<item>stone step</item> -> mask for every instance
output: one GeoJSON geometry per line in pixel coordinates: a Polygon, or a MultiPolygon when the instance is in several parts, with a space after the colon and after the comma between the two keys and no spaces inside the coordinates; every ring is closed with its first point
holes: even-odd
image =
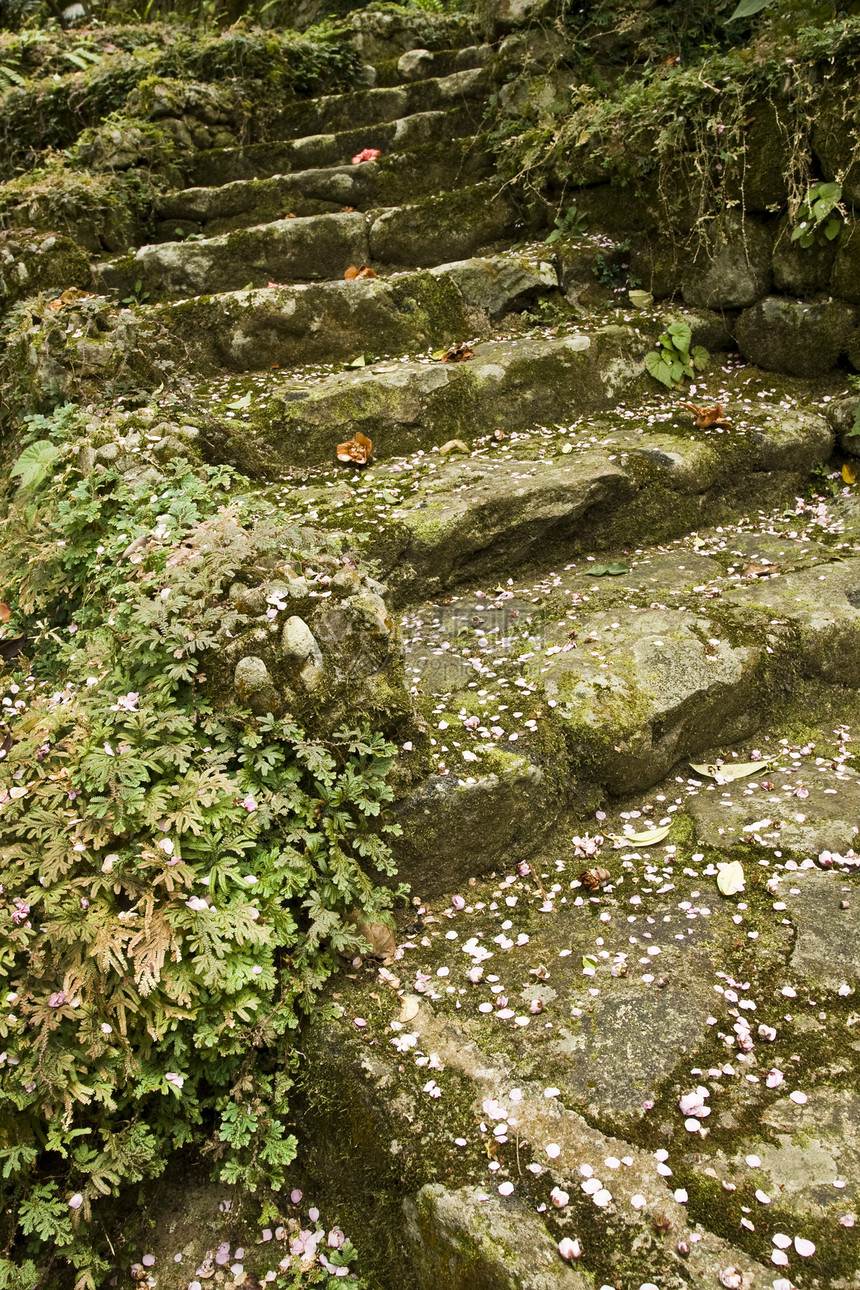
{"type": "Polygon", "coordinates": [[[523,219],[512,194],[498,192],[494,184],[482,184],[427,198],[409,205],[364,213],[344,212],[280,220],[202,240],[153,244],[143,247],[136,254],[96,266],[103,286],[125,293],[132,291],[138,279],[153,296],[198,295],[239,290],[244,287],[341,276],[350,265],[372,264],[401,268],[465,258],[482,248],[514,234],[523,219]]]}
{"type": "MultiPolygon", "coordinates": [[[[617,795],[648,788],[685,758],[706,762],[706,750],[751,736],[803,676],[825,684],[856,686],[860,643],[860,524],[848,535],[831,523],[826,544],[797,531],[811,513],[801,500],[794,510],[759,511],[759,517],[677,538],[673,544],[617,551],[610,576],[600,576],[607,556],[571,559],[565,550],[553,572],[510,578],[410,609],[403,619],[405,648],[415,684],[435,703],[435,772],[417,794],[399,805],[404,836],[398,847],[401,876],[422,881],[428,894],[460,886],[490,865],[501,850],[516,859],[531,854],[563,809],[608,793],[617,795]],[[833,547],[833,534],[854,539],[833,547]],[[433,799],[433,820],[425,818],[428,798],[433,799]],[[479,817],[487,822],[479,835],[474,831],[479,817]]],[[[720,825],[737,836],[738,820],[728,815],[720,825]]],[[[841,824],[832,846],[846,845],[841,824]]]]}
{"type": "MultiPolygon", "coordinates": [[[[554,269],[546,264],[493,264],[468,262],[377,278],[242,291],[119,310],[110,299],[91,300],[85,325],[93,330],[89,340],[53,316],[33,322],[25,343],[22,335],[8,359],[9,396],[58,400],[86,390],[87,401],[100,400],[116,380],[123,384],[131,353],[138,388],[155,388],[179,374],[203,421],[216,456],[235,461],[231,439],[242,430],[243,440],[235,445],[244,470],[266,472],[281,453],[265,442],[266,428],[292,398],[300,398],[319,383],[331,397],[333,370],[365,353],[397,354],[404,348],[428,355],[426,364],[406,360],[419,370],[430,365],[429,352],[460,342],[482,326],[489,332],[494,327],[482,304],[510,302],[513,307],[554,288],[554,269]],[[260,445],[268,459],[263,465],[246,422],[259,409],[260,445]],[[283,390],[282,369],[302,368],[283,390]],[[256,377],[236,382],[235,373],[257,373],[256,377]],[[194,371],[194,386],[183,374],[194,371]]],[[[325,461],[330,450],[324,437],[286,457],[325,461]]]]}
{"type": "Polygon", "coordinates": [[[266,179],[238,180],[215,187],[191,188],[166,195],[159,203],[155,214],[161,220],[159,240],[175,241],[176,225],[181,221],[187,232],[203,232],[209,236],[252,225],[272,222],[290,213],[299,216],[339,212],[345,205],[360,210],[397,205],[436,193],[455,184],[469,186],[488,178],[492,172],[491,158],[478,139],[464,138],[425,145],[408,153],[395,153],[368,163],[312,169],[266,179]]]}
{"type": "MultiPolygon", "coordinates": [[[[382,461],[363,475],[336,470],[293,487],[290,499],[298,517],[362,535],[396,604],[442,593],[469,579],[497,579],[526,564],[633,546],[640,536],[651,542],[739,515],[750,505],[771,505],[794,497],[813,467],[830,457],[833,432],[821,416],[764,405],[741,417],[730,439],[696,433],[678,418],[673,426],[657,429],[647,415],[625,407],[624,428],[618,428],[618,416],[592,416],[583,427],[534,430],[474,444],[468,458],[453,452],[449,461],[423,452],[406,459],[382,461]]],[[[609,399],[599,380],[601,370],[612,370],[615,381],[625,366],[631,393],[640,370],[630,355],[631,338],[613,329],[569,353],[579,377],[577,405],[607,406],[609,399]]],[[[615,384],[613,403],[617,408],[620,389],[615,384]]]]}
{"type": "Polygon", "coordinates": [[[404,52],[397,58],[390,58],[375,62],[376,86],[400,85],[404,83],[431,77],[445,77],[455,72],[485,66],[493,52],[493,47],[487,44],[473,45],[458,49],[429,50],[417,46],[404,52]]]}
{"type": "MultiPolygon", "coordinates": [[[[236,372],[264,371],[274,365],[285,366],[348,361],[371,344],[389,352],[448,345],[466,334],[469,321],[465,302],[454,281],[432,271],[415,271],[375,280],[343,281],[210,295],[140,309],[131,325],[147,336],[153,328],[161,330],[175,356],[182,355],[200,377],[226,369],[236,372]]],[[[141,351],[147,347],[147,339],[141,339],[141,351]]]]}
{"type": "Polygon", "coordinates": [[[479,134],[482,128],[482,113],[480,105],[466,103],[452,108],[423,112],[366,127],[352,128],[333,133],[201,151],[189,159],[183,169],[189,186],[215,186],[240,179],[264,178],[319,167],[344,165],[365,148],[375,148],[386,153],[401,152],[443,140],[479,134]]]}
{"type": "MultiPolygon", "coordinates": [[[[210,411],[224,420],[227,408],[251,388],[253,404],[225,430],[236,437],[237,447],[248,468],[250,454],[267,465],[320,466],[332,460],[332,427],[346,426],[372,439],[377,459],[384,462],[397,455],[441,446],[451,440],[519,430],[538,417],[549,421],[564,417],[573,405],[583,411],[609,407],[624,389],[641,376],[641,342],[626,328],[604,328],[592,333],[572,332],[560,337],[475,343],[473,360],[462,363],[441,362],[428,356],[419,359],[381,360],[361,370],[338,371],[313,381],[293,379],[288,373],[267,375],[263,384],[224,377],[200,391],[210,411]]],[[[525,300],[512,299],[510,308],[522,307],[541,280],[536,273],[525,273],[525,300]]],[[[475,296],[463,291],[466,306],[475,306],[475,296]]],[[[443,266],[432,274],[450,279],[443,266]]],[[[222,450],[228,460],[233,455],[225,443],[222,450]]],[[[544,292],[553,289],[545,279],[544,292]]]]}
{"type": "Polygon", "coordinates": [[[393,122],[417,113],[442,110],[462,105],[466,101],[484,101],[491,90],[491,83],[485,69],[479,66],[456,71],[445,77],[424,79],[398,86],[365,89],[295,102],[276,115],[267,129],[271,137],[279,139],[296,138],[335,132],[348,122],[352,129],[370,128],[382,122],[393,122]]]}
{"type": "Polygon", "coordinates": [[[408,1266],[415,1290],[474,1287],[710,1286],[836,1285],[858,1268],[857,1251],[840,1234],[853,1223],[860,1168],[849,1126],[860,1112],[856,1091],[857,1060],[845,1038],[854,1025],[860,964],[854,851],[823,873],[834,823],[848,836],[860,802],[857,780],[845,760],[852,746],[832,733],[834,695],[819,696],[818,711],[799,701],[788,721],[822,721],[822,737],[815,748],[773,726],[765,736],[734,751],[721,739],[709,760],[762,761],[762,772],[723,786],[685,766],[650,792],[590,810],[532,858],[532,872],[517,870],[486,816],[489,878],[438,890],[432,865],[413,888],[417,910],[400,919],[396,960],[343,972],[332,986],[335,1020],[318,1014],[302,1036],[313,1073],[300,1124],[312,1141],[327,1143],[311,1160],[314,1193],[353,1216],[363,1257],[387,1290],[399,1282],[385,1270],[408,1266]],[[799,850],[754,833],[729,840],[723,820],[754,822],[771,813],[795,819],[799,850]],[[717,888],[717,862],[742,859],[746,889],[728,898],[717,888]],[[668,825],[668,838],[625,844],[624,836],[659,826],[668,825]],[[599,867],[598,891],[584,884],[582,871],[599,867]]]}

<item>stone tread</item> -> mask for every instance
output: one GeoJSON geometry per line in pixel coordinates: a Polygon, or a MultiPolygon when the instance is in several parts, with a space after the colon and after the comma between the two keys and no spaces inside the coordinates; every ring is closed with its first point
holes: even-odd
{"type": "Polygon", "coordinates": [[[429,110],[392,121],[289,140],[257,143],[202,151],[191,158],[185,168],[189,186],[217,185],[240,179],[264,178],[318,167],[343,165],[365,148],[377,148],[384,152],[401,151],[437,142],[439,138],[472,136],[482,131],[481,111],[477,105],[468,103],[443,110],[429,110]]]}
{"type": "MultiPolygon", "coordinates": [[[[660,521],[665,536],[677,536],[695,524],[722,517],[738,479],[751,497],[801,478],[831,450],[833,434],[821,416],[761,409],[728,442],[692,436],[680,426],[672,433],[645,428],[618,430],[609,418],[594,418],[599,437],[536,429],[531,439],[522,433],[515,444],[477,447],[467,458],[457,451],[446,461],[432,455],[379,464],[365,477],[330,472],[324,479],[311,479],[293,490],[292,504],[303,517],[366,535],[392,595],[400,604],[442,591],[468,579],[498,577],[533,559],[538,550],[544,560],[553,552],[575,555],[617,547],[625,534],[660,521]]],[[[603,389],[590,406],[607,407],[610,395],[603,389]]],[[[550,353],[564,352],[562,342],[544,342],[550,353]]],[[[589,353],[586,345],[574,353],[589,353]]]]}
{"type": "Polygon", "coordinates": [[[193,221],[212,234],[280,218],[292,211],[298,216],[338,212],[345,204],[363,210],[384,205],[395,205],[436,193],[455,179],[469,185],[490,177],[491,160],[478,139],[467,138],[426,145],[409,153],[397,153],[355,166],[350,164],[312,169],[266,179],[236,180],[217,187],[190,188],[165,195],[156,211],[170,232],[177,220],[193,221]]]}
{"type": "Polygon", "coordinates": [[[514,197],[487,183],[425,198],[413,204],[367,212],[345,212],[284,219],[199,240],[155,244],[143,247],[133,256],[101,263],[96,269],[106,287],[130,291],[138,278],[152,294],[188,296],[235,291],[249,285],[256,286],[317,278],[340,277],[350,265],[375,264],[400,268],[468,257],[485,246],[514,236],[521,217],[514,197]]]}
{"type": "Polygon", "coordinates": [[[484,99],[491,90],[491,83],[485,68],[475,67],[456,71],[444,77],[425,79],[395,87],[373,88],[295,102],[277,115],[268,129],[272,139],[294,138],[336,132],[347,120],[354,129],[371,127],[383,122],[391,122],[422,112],[444,110],[465,100],[484,99]]]}

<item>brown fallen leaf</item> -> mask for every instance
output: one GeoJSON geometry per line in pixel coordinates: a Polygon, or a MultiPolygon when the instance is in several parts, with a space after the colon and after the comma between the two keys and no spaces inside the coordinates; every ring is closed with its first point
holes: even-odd
{"type": "Polygon", "coordinates": [[[762,564],[751,561],[743,564],[742,571],[745,576],[756,577],[768,576],[777,571],[776,566],[769,562],[762,564]]]}
{"type": "Polygon", "coordinates": [[[471,347],[470,343],[465,341],[451,346],[441,354],[441,361],[446,362],[462,362],[474,357],[474,351],[471,347]]]}
{"type": "Polygon", "coordinates": [[[611,882],[611,874],[607,869],[600,867],[596,867],[582,871],[578,875],[578,879],[589,892],[593,892],[598,890],[607,883],[611,882]]]}
{"type": "Polygon", "coordinates": [[[342,213],[348,213],[355,212],[356,208],[351,205],[345,205],[340,208],[342,213]]]}
{"type": "Polygon", "coordinates": [[[299,218],[294,214],[296,213],[288,212],[284,218],[289,219],[294,219],[299,218]]]}
{"type": "Polygon", "coordinates": [[[369,944],[369,948],[366,952],[369,956],[383,960],[392,958],[396,952],[397,944],[396,936],[392,928],[387,924],[369,921],[355,908],[347,914],[347,920],[353,924],[357,933],[369,944]]]}
{"type": "Polygon", "coordinates": [[[369,460],[372,450],[372,441],[360,432],[357,432],[352,440],[338,444],[336,450],[337,459],[342,462],[363,465],[369,460]]]}
{"type": "Polygon", "coordinates": [[[344,280],[350,280],[373,279],[379,277],[373,269],[363,264],[359,266],[351,266],[344,272],[344,280]]]}
{"type": "Polygon", "coordinates": [[[696,405],[688,401],[679,401],[676,406],[688,410],[694,414],[696,428],[709,428],[721,426],[727,427],[732,425],[731,420],[725,416],[725,407],[719,403],[703,406],[696,405]]]}
{"type": "Polygon", "coordinates": [[[11,607],[5,602],[0,602],[0,624],[5,624],[11,619],[11,607]]]}
{"type": "Polygon", "coordinates": [[[470,450],[464,441],[460,439],[452,439],[439,447],[439,454],[444,456],[456,451],[457,452],[468,454],[470,450]]]}
{"type": "Polygon", "coordinates": [[[45,307],[48,311],[57,311],[66,306],[78,303],[81,301],[95,298],[93,293],[74,287],[70,287],[63,291],[61,295],[52,301],[48,302],[45,307]]]}

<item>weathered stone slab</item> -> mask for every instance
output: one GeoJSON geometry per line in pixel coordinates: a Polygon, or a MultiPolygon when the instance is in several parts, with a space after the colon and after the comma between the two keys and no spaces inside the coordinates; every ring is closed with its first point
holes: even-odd
{"type": "Polygon", "coordinates": [[[416,1290],[434,1290],[443,1284],[447,1290],[594,1290],[594,1279],[582,1270],[560,1263],[557,1249],[540,1220],[524,1205],[506,1202],[478,1187],[468,1186],[452,1190],[440,1184],[428,1183],[412,1198],[405,1200],[406,1238],[416,1278],[416,1290]]]}
{"type": "Polygon", "coordinates": [[[204,223],[211,233],[279,219],[292,212],[299,216],[323,212],[349,205],[362,210],[375,206],[395,205],[440,191],[456,179],[458,183],[472,184],[489,177],[489,158],[478,142],[470,138],[429,144],[410,153],[397,153],[355,166],[349,164],[308,170],[264,179],[235,180],[213,188],[191,188],[164,196],[157,209],[165,223],[181,219],[204,223]]]}
{"type": "Polygon", "coordinates": [[[721,740],[729,743],[753,731],[761,719],[755,698],[762,681],[763,650],[754,644],[733,646],[716,624],[701,616],[669,610],[650,610],[633,615],[607,612],[587,618],[579,629],[579,648],[547,657],[542,666],[529,666],[528,675],[540,681],[544,694],[557,705],[555,711],[573,759],[614,793],[632,791],[658,780],[678,759],[721,740]]]}
{"type": "Polygon", "coordinates": [[[435,774],[429,777],[416,793],[398,803],[397,818],[404,832],[394,845],[400,878],[413,884],[418,892],[433,895],[459,887],[465,874],[480,875],[495,867],[501,854],[508,860],[532,854],[538,841],[552,829],[563,806],[540,767],[523,757],[499,748],[475,767],[475,775],[435,774]]]}
{"type": "Polygon", "coordinates": [[[727,850],[743,841],[755,840],[757,844],[803,859],[815,859],[825,850],[844,853],[853,847],[857,837],[860,818],[860,777],[850,769],[842,768],[837,772],[808,765],[800,775],[792,776],[772,769],[763,761],[761,771],[736,784],[714,786],[709,780],[705,791],[691,801],[688,808],[701,841],[709,846],[727,850]]]}
{"type": "Polygon", "coordinates": [[[275,117],[269,128],[275,138],[300,137],[336,131],[346,120],[352,128],[368,128],[381,122],[392,121],[425,111],[443,110],[465,99],[483,98],[489,91],[490,83],[485,68],[463,68],[440,78],[421,79],[405,85],[364,89],[345,94],[324,96],[291,104],[275,117]]]}
{"type": "Polygon", "coordinates": [[[195,185],[217,184],[234,180],[260,178],[318,167],[343,165],[364,148],[376,148],[388,152],[395,152],[436,142],[441,138],[474,135],[481,128],[476,109],[467,106],[418,113],[392,121],[326,134],[313,135],[302,139],[277,141],[202,151],[189,159],[186,168],[188,183],[195,185]]]}
{"type": "MultiPolygon", "coordinates": [[[[860,981],[860,902],[850,898],[853,893],[841,874],[808,870],[794,874],[780,884],[779,895],[785,902],[796,929],[796,938],[790,965],[797,975],[812,986],[835,991],[843,984],[857,986],[860,981]]],[[[839,846],[834,838],[831,849],[838,850],[839,846]]]]}
{"type": "Polygon", "coordinates": [[[374,262],[402,266],[416,266],[467,258],[480,249],[500,240],[513,238],[523,213],[509,192],[499,193],[495,183],[440,194],[409,205],[385,211],[371,221],[369,232],[370,257],[374,262]]]}
{"type": "Polygon", "coordinates": [[[363,214],[318,214],[306,218],[280,219],[255,228],[232,232],[201,241],[144,246],[129,262],[119,261],[118,272],[109,265],[102,265],[101,275],[107,285],[123,287],[140,278],[153,293],[188,296],[239,290],[246,286],[265,287],[268,282],[294,281],[330,275],[335,267],[339,278],[350,264],[364,264],[368,258],[367,223],[363,214]]]}
{"type": "Polygon", "coordinates": [[[755,617],[749,621],[776,621],[776,626],[788,624],[797,631],[799,639],[799,660],[803,673],[846,685],[860,685],[860,560],[856,557],[787,574],[781,578],[758,583],[723,596],[723,604],[737,610],[750,611],[755,617]]]}
{"type": "Polygon", "coordinates": [[[463,299],[454,284],[424,272],[416,272],[389,279],[286,286],[263,292],[243,291],[188,300],[141,311],[142,315],[164,326],[184,347],[201,372],[225,368],[242,371],[321,360],[349,360],[370,343],[393,351],[449,343],[465,333],[467,323],[463,299]]]}
{"type": "MultiPolygon", "coordinates": [[[[286,463],[308,465],[331,460],[331,425],[347,425],[371,437],[380,458],[442,444],[451,439],[475,436],[497,428],[508,431],[537,420],[565,416],[571,408],[606,407],[641,375],[636,338],[625,328],[605,328],[590,334],[574,333],[556,338],[483,343],[475,346],[475,358],[467,363],[404,362],[389,367],[383,362],[363,371],[339,373],[313,386],[286,383],[283,395],[255,401],[251,433],[286,463]]],[[[471,307],[488,298],[483,269],[432,270],[433,279],[457,284],[460,300],[471,307]]],[[[369,332],[355,336],[353,353],[364,343],[380,349],[379,338],[369,332]]],[[[515,304],[518,297],[504,297],[504,286],[495,284],[495,302],[515,304]]],[[[452,332],[458,323],[465,329],[466,319],[452,311],[452,332]]],[[[529,276],[534,291],[540,286],[540,277],[529,276]]]]}

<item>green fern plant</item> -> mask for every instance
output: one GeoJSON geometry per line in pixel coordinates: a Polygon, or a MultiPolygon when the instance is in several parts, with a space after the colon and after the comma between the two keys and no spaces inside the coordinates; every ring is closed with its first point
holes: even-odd
{"type": "MultiPolygon", "coordinates": [[[[106,1198],[133,1182],[159,1176],[171,1152],[196,1143],[224,1181],[280,1188],[297,1146],[289,1125],[289,1097],[296,1059],[292,1036],[343,952],[353,954],[362,942],[346,913],[357,907],[378,922],[394,898],[373,876],[393,873],[384,809],[392,794],[386,779],[393,751],[381,735],[364,728],[338,730],[324,740],[313,738],[291,718],[257,717],[239,708],[213,709],[200,676],[223,614],[224,590],[260,539],[236,493],[242,479],[225,470],[172,462],[157,496],[140,493],[110,471],[81,478],[75,464],[85,422],[69,408],[30,420],[31,443],[13,468],[23,483],[6,519],[0,576],[14,616],[10,627],[33,642],[35,662],[8,679],[7,740],[0,833],[0,989],[7,1004],[0,1019],[3,1076],[0,1082],[0,1169],[6,1245],[63,1257],[75,1270],[79,1290],[95,1290],[109,1268],[98,1219],[106,1198]],[[157,525],[171,538],[133,572],[121,556],[130,538],[157,525]],[[170,547],[197,555],[168,566],[170,547]]],[[[293,541],[297,559],[313,554],[307,534],[272,526],[272,542],[293,541]]],[[[0,1286],[17,1287],[12,1271],[0,1261],[0,1286]]]]}

